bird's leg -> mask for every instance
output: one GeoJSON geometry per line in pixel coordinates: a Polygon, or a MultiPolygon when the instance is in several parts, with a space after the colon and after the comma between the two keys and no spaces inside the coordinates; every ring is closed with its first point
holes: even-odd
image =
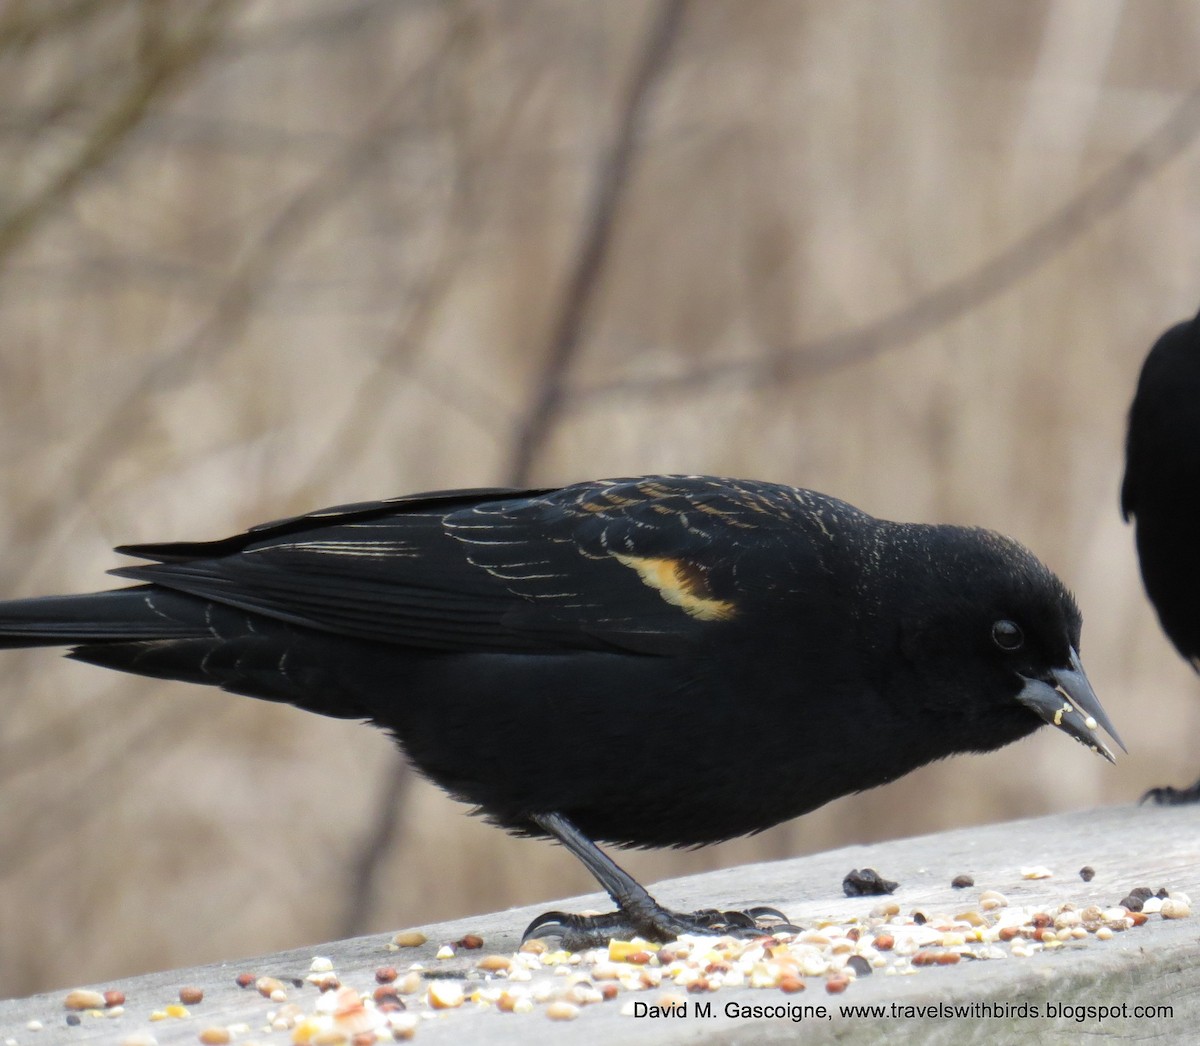
{"type": "Polygon", "coordinates": [[[711,909],[688,913],[675,912],[661,906],[641,885],[604,853],[568,819],[556,813],[530,815],[531,819],[581,860],[617,905],[617,911],[595,916],[583,916],[555,911],[545,913],[533,921],[525,931],[522,939],[547,936],[561,937],[562,948],[573,950],[606,945],[611,938],[626,939],[636,936],[657,943],[666,943],[685,933],[730,935],[740,937],[755,937],[781,930],[796,931],[784,914],[772,908],[758,907],[742,912],[723,912],[711,909]]]}
{"type": "Polygon", "coordinates": [[[1187,788],[1179,789],[1169,786],[1156,787],[1149,790],[1139,800],[1140,805],[1148,802],[1162,806],[1173,806],[1200,803],[1200,780],[1187,788]]]}

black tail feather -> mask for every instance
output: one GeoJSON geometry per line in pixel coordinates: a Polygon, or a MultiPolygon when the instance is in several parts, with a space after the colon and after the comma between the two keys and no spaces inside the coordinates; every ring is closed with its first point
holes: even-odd
{"type": "Polygon", "coordinates": [[[0,602],[0,648],[52,646],[209,636],[212,632],[206,620],[206,602],[149,585],[88,594],[42,597],[0,602]]]}

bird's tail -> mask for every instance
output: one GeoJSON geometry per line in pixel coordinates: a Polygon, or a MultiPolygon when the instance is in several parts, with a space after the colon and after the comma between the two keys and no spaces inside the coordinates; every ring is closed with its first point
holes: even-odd
{"type": "Polygon", "coordinates": [[[204,619],[204,602],[152,586],[147,585],[88,594],[41,597],[0,602],[0,648],[97,644],[198,637],[210,634],[204,619]]]}

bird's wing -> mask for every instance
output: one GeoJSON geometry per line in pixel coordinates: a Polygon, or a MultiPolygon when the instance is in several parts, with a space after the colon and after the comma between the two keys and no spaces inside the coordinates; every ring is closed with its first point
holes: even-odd
{"type": "Polygon", "coordinates": [[[159,561],[113,572],[297,624],[359,638],[438,650],[620,649],[667,654],[697,641],[706,631],[743,618],[749,605],[795,585],[797,574],[820,569],[808,533],[821,528],[820,512],[855,511],[835,500],[787,487],[696,477],[654,477],[581,484],[556,490],[451,492],[341,507],[262,526],[236,537],[210,543],[131,546],[120,551],[159,561]]]}

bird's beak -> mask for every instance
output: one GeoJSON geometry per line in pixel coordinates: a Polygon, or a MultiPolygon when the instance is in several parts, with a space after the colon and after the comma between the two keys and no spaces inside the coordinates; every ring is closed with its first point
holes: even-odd
{"type": "Polygon", "coordinates": [[[1072,648],[1068,667],[1051,670],[1049,681],[1022,676],[1025,684],[1016,699],[1031,709],[1046,722],[1060,729],[1111,762],[1115,762],[1114,755],[1098,736],[1096,728],[1101,727],[1123,751],[1127,749],[1100,703],[1083,669],[1077,652],[1072,648]]]}

